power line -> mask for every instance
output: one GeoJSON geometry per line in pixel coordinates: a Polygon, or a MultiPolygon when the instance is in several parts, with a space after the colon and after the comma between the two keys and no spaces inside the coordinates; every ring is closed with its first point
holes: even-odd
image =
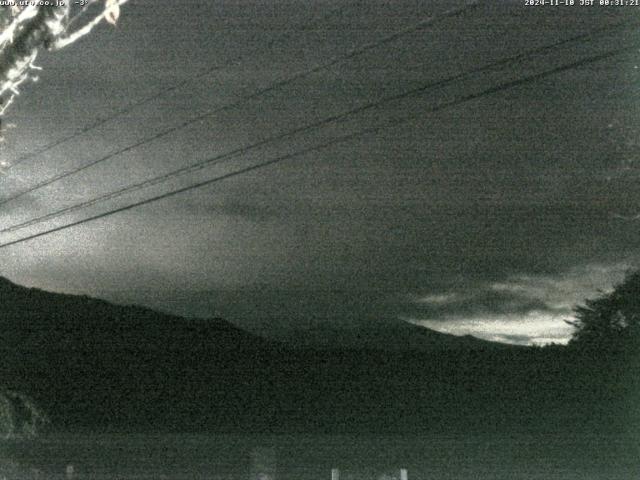
{"type": "MultiPolygon", "coordinates": [[[[119,117],[127,114],[142,106],[152,102],[172,92],[180,89],[199,79],[203,78],[212,73],[242,61],[248,54],[239,55],[223,64],[209,68],[194,76],[160,90],[152,94],[137,101],[130,103],[124,107],[108,116],[101,118],[90,124],[71,134],[53,141],[32,152],[22,155],[4,169],[5,174],[14,167],[26,161],[36,157],[58,146],[81,136],[119,117]]],[[[312,27],[337,14],[346,8],[348,4],[343,4],[320,17],[320,18],[302,26],[303,29],[312,27]]],[[[275,44],[287,39],[291,34],[289,31],[267,43],[265,49],[267,50],[274,46],[275,44]]]]}
{"type": "Polygon", "coordinates": [[[447,18],[458,16],[478,5],[480,0],[474,0],[463,7],[448,10],[443,13],[424,20],[412,26],[389,35],[379,40],[354,49],[343,55],[335,57],[326,63],[320,64],[307,70],[299,72],[256,91],[233,102],[187,120],[176,126],[168,128],[133,144],[106,155],[98,159],[72,170],[62,173],[6,198],[0,201],[0,206],[73,175],[127,152],[205,119],[215,114],[235,108],[245,102],[259,97],[288,85],[298,80],[360,55],[380,46],[394,41],[403,36],[425,28],[447,18]]]}
{"type": "Polygon", "coordinates": [[[148,187],[162,183],[172,178],[196,171],[217,164],[279,140],[309,131],[380,106],[415,95],[422,94],[434,88],[445,86],[479,73],[508,65],[559,47],[568,43],[584,40],[609,30],[621,27],[623,25],[616,25],[581,34],[547,45],[526,51],[507,58],[478,67],[434,82],[429,82],[416,88],[390,96],[304,126],[287,131],[247,146],[241,147],[194,164],[143,181],[71,206],[63,208],[53,212],[0,229],[0,233],[5,233],[32,226],[68,213],[92,206],[148,187]]]}
{"type": "Polygon", "coordinates": [[[260,169],[306,154],[323,150],[337,144],[348,142],[364,135],[395,127],[410,120],[420,117],[425,113],[432,113],[459,105],[508,89],[534,82],[550,76],[621,55],[632,50],[628,48],[611,50],[599,55],[584,58],[578,61],[515,80],[502,83],[476,93],[469,94],[462,97],[433,107],[416,115],[411,115],[392,122],[388,125],[374,127],[333,139],[317,145],[281,156],[206,180],[173,190],[89,217],[5,243],[0,244],[0,249],[21,243],[70,228],[76,226],[149,204],[186,192],[207,186],[234,177],[239,176],[260,169]]]}
{"type": "Polygon", "coordinates": [[[221,162],[276,141],[302,133],[382,105],[414,95],[422,94],[433,88],[444,86],[482,72],[511,64],[546,51],[553,50],[563,45],[593,37],[611,29],[619,28],[623,25],[616,25],[611,27],[607,27],[571,37],[554,43],[519,53],[511,57],[494,62],[433,82],[429,82],[421,86],[402,93],[386,97],[382,99],[295,129],[281,133],[248,146],[241,147],[232,151],[208,159],[126,187],[56,211],[0,229],[0,233],[4,233],[14,231],[46,221],[71,212],[116,198],[125,194],[137,191],[163,182],[171,178],[186,174],[221,162]]]}

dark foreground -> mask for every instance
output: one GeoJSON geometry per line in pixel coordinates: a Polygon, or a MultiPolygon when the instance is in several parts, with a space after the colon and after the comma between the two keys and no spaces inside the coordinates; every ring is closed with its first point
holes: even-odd
{"type": "MultiPolygon", "coordinates": [[[[398,468],[406,468],[410,479],[634,479],[640,474],[640,356],[635,350],[615,351],[603,345],[589,350],[554,347],[539,349],[515,348],[415,330],[397,338],[420,338],[421,345],[394,351],[340,348],[325,350],[298,349],[261,339],[220,320],[186,320],[135,307],[123,307],[88,298],[52,294],[0,281],[0,312],[4,329],[0,342],[0,377],[4,388],[28,394],[49,416],[52,424],[37,441],[0,444],[0,474],[9,478],[110,478],[254,478],[251,465],[252,451],[271,447],[275,453],[278,479],[329,479],[332,467],[342,469],[341,480],[398,476],[398,468]],[[66,465],[73,465],[73,472],[65,474],[66,465]]],[[[18,428],[28,420],[19,405],[9,409],[18,428]]]]}
{"type": "Polygon", "coordinates": [[[135,478],[172,479],[247,479],[256,477],[256,452],[266,452],[267,462],[262,465],[279,479],[304,480],[331,479],[331,468],[339,468],[342,480],[399,478],[399,468],[407,468],[409,479],[545,479],[628,480],[637,477],[640,467],[640,453],[637,440],[625,435],[607,435],[594,433],[581,435],[515,433],[510,435],[499,434],[369,435],[152,435],[148,434],[106,435],[55,435],[33,442],[3,446],[6,453],[22,465],[24,478],[65,478],[68,465],[73,465],[73,479],[131,479],[135,478]]]}

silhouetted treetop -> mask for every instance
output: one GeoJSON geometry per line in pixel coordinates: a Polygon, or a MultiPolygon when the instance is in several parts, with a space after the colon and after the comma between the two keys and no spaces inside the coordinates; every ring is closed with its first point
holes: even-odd
{"type": "Polygon", "coordinates": [[[576,328],[569,346],[585,348],[611,349],[629,351],[637,351],[640,344],[640,271],[635,271],[627,274],[624,280],[610,292],[593,299],[586,299],[585,304],[574,308],[575,320],[567,321],[576,328]]]}

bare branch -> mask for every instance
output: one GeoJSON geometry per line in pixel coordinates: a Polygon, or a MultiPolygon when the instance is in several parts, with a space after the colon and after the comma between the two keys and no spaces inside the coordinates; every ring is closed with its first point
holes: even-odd
{"type": "MultiPolygon", "coordinates": [[[[86,24],[81,28],[72,33],[67,36],[58,38],[54,41],[51,47],[51,50],[59,50],[71,44],[92,31],[94,27],[98,25],[103,20],[108,19],[111,14],[112,16],[112,7],[104,9],[102,13],[86,24]]],[[[125,4],[129,0],[118,0],[114,2],[115,7],[125,4]]]]}
{"type": "Polygon", "coordinates": [[[14,37],[19,29],[29,20],[35,17],[38,13],[38,7],[34,5],[29,5],[16,16],[8,27],[0,33],[0,48],[3,48],[5,44],[13,42],[14,37]]]}
{"type": "Polygon", "coordinates": [[[87,1],[83,7],[82,7],[78,13],[77,13],[72,17],[70,19],[67,24],[67,29],[70,29],[80,18],[84,16],[90,7],[94,4],[98,2],[98,0],[87,0],[87,1]]]}
{"type": "Polygon", "coordinates": [[[40,47],[49,45],[59,35],[64,31],[64,23],[67,17],[68,7],[54,7],[48,6],[35,9],[36,14],[32,16],[33,10],[29,7],[21,11],[9,30],[13,33],[4,37],[5,44],[0,48],[0,96],[9,91],[15,94],[19,93],[18,87],[25,81],[30,78],[30,71],[35,68],[33,63],[40,47]]]}
{"type": "Polygon", "coordinates": [[[2,116],[7,109],[13,102],[15,98],[16,94],[12,94],[7,101],[3,104],[2,108],[0,108],[0,116],[2,116]]]}
{"type": "Polygon", "coordinates": [[[89,33],[103,20],[114,25],[118,18],[120,6],[129,0],[104,0],[104,7],[89,21],[76,31],[69,33],[71,23],[84,15],[88,10],[89,6],[97,3],[101,0],[90,0],[70,22],[71,2],[57,5],[39,5],[35,2],[30,2],[28,6],[0,9],[0,119],[19,93],[19,87],[27,80],[36,81],[38,78],[34,72],[41,69],[33,64],[39,49],[58,50],[75,42],[89,33]]]}

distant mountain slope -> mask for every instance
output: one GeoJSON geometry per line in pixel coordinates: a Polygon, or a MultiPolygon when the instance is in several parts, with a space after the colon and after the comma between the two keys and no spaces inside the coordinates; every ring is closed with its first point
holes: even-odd
{"type": "Polygon", "coordinates": [[[56,294],[22,287],[0,278],[0,386],[30,394],[51,417],[55,428],[64,430],[243,431],[437,431],[445,429],[492,428],[506,423],[514,428],[554,428],[563,423],[569,428],[587,428],[584,418],[602,418],[605,426],[617,425],[607,412],[625,408],[628,395],[620,389],[631,382],[620,382],[604,368],[599,378],[588,366],[590,360],[568,355],[561,349],[510,348],[467,337],[454,337],[406,325],[352,332],[350,339],[341,331],[302,332],[291,338],[288,346],[252,335],[222,320],[192,320],[159,313],[146,308],[121,306],[82,296],[56,294]]]}
{"type": "Polygon", "coordinates": [[[27,352],[58,350],[86,350],[107,351],[119,350],[172,351],[176,350],[223,351],[266,350],[282,348],[303,349],[419,351],[434,352],[445,350],[509,348],[504,345],[485,341],[469,336],[459,337],[400,322],[389,322],[359,329],[342,329],[329,326],[310,330],[292,330],[289,335],[277,338],[283,345],[247,332],[222,319],[191,319],[165,314],[146,308],[134,306],[122,306],[85,296],[52,293],[33,288],[22,287],[0,276],[0,320],[2,327],[0,338],[0,349],[27,352]]]}
{"type": "Polygon", "coordinates": [[[221,319],[188,319],[160,313],[146,308],[131,306],[121,306],[84,296],[51,293],[37,289],[22,287],[0,277],[0,323],[2,327],[0,338],[0,348],[28,352],[56,350],[94,350],[98,351],[127,350],[169,351],[176,350],[250,350],[274,348],[274,344],[240,329],[221,319]]]}
{"type": "Polygon", "coordinates": [[[396,320],[397,321],[380,322],[369,327],[353,328],[339,328],[326,326],[309,329],[293,330],[287,334],[276,338],[282,343],[297,348],[306,348],[328,350],[372,350],[398,352],[406,351],[429,352],[433,353],[447,351],[474,350],[488,350],[522,348],[510,345],[482,340],[469,335],[465,336],[456,336],[442,333],[396,320]]]}
{"type": "Polygon", "coordinates": [[[133,306],[120,306],[84,296],[58,294],[20,286],[0,277],[0,385],[28,393],[51,415],[57,427],[140,428],[153,425],[177,430],[187,422],[233,425],[238,417],[233,415],[243,403],[237,398],[249,395],[257,380],[255,372],[262,359],[279,355],[279,345],[242,330],[221,319],[187,319],[133,306]]]}

